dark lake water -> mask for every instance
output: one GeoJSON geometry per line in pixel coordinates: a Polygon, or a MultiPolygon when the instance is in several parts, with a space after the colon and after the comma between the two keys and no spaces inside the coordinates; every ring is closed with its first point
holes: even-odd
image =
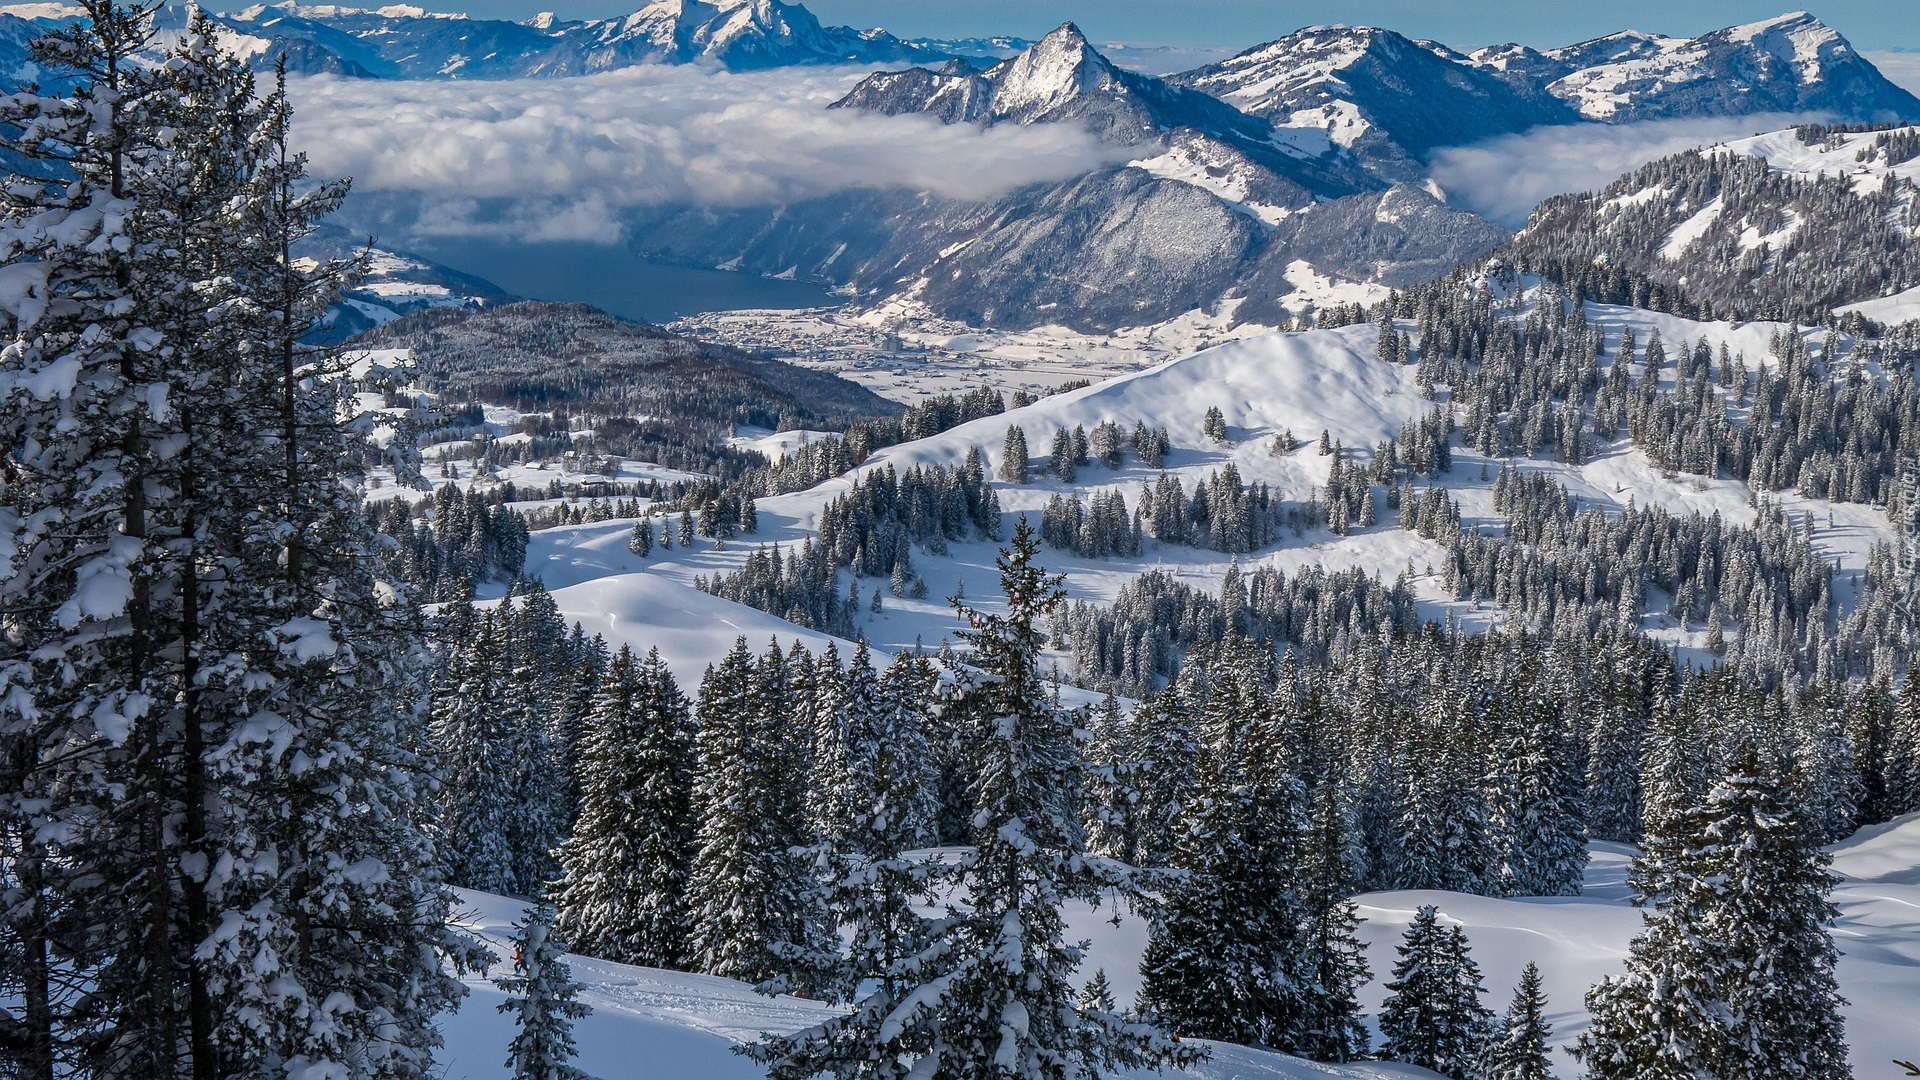
{"type": "Polygon", "coordinates": [[[842,302],[824,288],[814,284],[771,279],[750,274],[690,268],[646,261],[621,247],[578,243],[519,244],[490,241],[457,241],[419,247],[420,254],[462,273],[486,279],[509,293],[533,299],[584,302],[625,318],[662,322],[697,312],[754,308],[789,309],[829,306],[842,302]]]}

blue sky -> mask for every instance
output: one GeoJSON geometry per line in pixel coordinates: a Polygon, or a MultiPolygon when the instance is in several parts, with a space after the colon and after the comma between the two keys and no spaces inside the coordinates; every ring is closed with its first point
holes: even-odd
{"type": "MultiPolygon", "coordinates": [[[[885,27],[906,36],[1037,35],[1070,18],[1097,40],[1189,46],[1248,45],[1271,39],[1308,24],[1330,22],[1383,25],[1413,36],[1430,37],[1461,48],[1514,40],[1538,46],[1565,44],[1627,28],[1685,36],[1788,11],[1795,0],[1630,0],[1589,3],[1560,0],[807,0],[807,6],[827,23],[885,27]]],[[[1827,0],[1810,8],[1864,50],[1920,49],[1920,20],[1913,0],[1827,0]]],[[[524,18],[547,6],[568,17],[606,16],[635,9],[642,0],[414,0],[432,8],[461,8],[476,16],[524,18]]]]}

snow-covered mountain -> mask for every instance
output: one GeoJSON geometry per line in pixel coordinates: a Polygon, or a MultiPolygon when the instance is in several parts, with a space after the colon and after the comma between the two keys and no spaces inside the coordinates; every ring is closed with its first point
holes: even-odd
{"type": "Polygon", "coordinates": [[[1170,77],[1172,83],[1205,91],[1285,130],[1324,132],[1333,143],[1350,148],[1375,175],[1397,180],[1418,179],[1428,152],[1544,125],[1589,121],[1624,123],[1642,120],[1802,111],[1822,111],[1857,122],[1920,117],[1920,100],[1888,81],[1835,30],[1802,11],[1689,39],[1627,32],[1544,52],[1513,43],[1482,49],[1468,56],[1433,41],[1417,41],[1374,27],[1313,26],[1212,64],[1170,77]]]}
{"type": "MultiPolygon", "coordinates": [[[[1359,269],[1362,280],[1408,285],[1488,250],[1503,238],[1502,231],[1415,188],[1398,188],[1381,216],[1383,181],[1367,174],[1347,147],[1284,129],[1201,92],[1118,68],[1069,22],[1023,53],[983,71],[963,63],[873,74],[833,107],[928,115],[948,124],[1086,124],[1111,144],[1139,148],[1135,160],[1075,179],[1013,193],[986,207],[917,201],[852,214],[842,200],[796,219],[791,206],[763,229],[726,227],[720,234],[745,239],[747,247],[721,257],[758,267],[770,249],[792,258],[797,221],[832,221],[842,229],[831,247],[814,240],[809,258],[785,264],[840,276],[874,301],[894,297],[923,305],[935,314],[978,324],[1023,327],[1057,322],[1087,331],[1146,325],[1237,298],[1248,311],[1278,315],[1274,302],[1293,290],[1305,264],[1337,278],[1359,269]],[[848,221],[888,223],[870,255],[845,246],[848,221]]],[[[673,243],[682,255],[699,230],[690,220],[639,230],[648,243],[673,243]]]]}
{"type": "Polygon", "coordinates": [[[1543,52],[1510,43],[1474,52],[1472,62],[1525,92],[1544,90],[1588,119],[1614,123],[1696,116],[1725,116],[1784,111],[1824,111],[1855,121],[1889,121],[1920,118],[1920,99],[1890,82],[1837,32],[1807,12],[1793,12],[1763,21],[1730,27],[1692,39],[1629,31],[1543,52]]]}
{"type": "Polygon", "coordinates": [[[932,59],[940,54],[903,42],[881,30],[859,31],[844,26],[826,27],[805,7],[776,0],[655,0],[629,16],[577,24],[550,24],[557,46],[529,66],[525,74],[556,76],[582,74],[645,63],[711,63],[736,71],[802,64],[835,63],[879,64],[932,59]]]}
{"type": "Polygon", "coordinates": [[[948,123],[1083,123],[1111,144],[1129,147],[1156,140],[1171,132],[1184,132],[1259,159],[1268,168],[1321,195],[1344,195],[1371,185],[1329,147],[1306,149],[1276,138],[1272,125],[1212,96],[1118,67],[1093,47],[1077,26],[1067,22],[1021,53],[982,71],[961,60],[934,70],[920,68],[872,74],[831,107],[887,114],[924,113],[948,123]]]}
{"type": "MultiPolygon", "coordinates": [[[[1833,308],[1872,302],[1920,288],[1920,127],[1862,132],[1803,126],[1656,160],[1595,193],[1559,197],[1543,203],[1507,251],[1522,262],[1567,262],[1633,271],[1681,289],[1690,300],[1722,312],[1817,319],[1833,308]]],[[[1905,302],[1862,308],[1870,317],[1901,322],[1920,314],[1905,302]]]]}
{"type": "Polygon", "coordinates": [[[1208,93],[1283,128],[1323,130],[1336,145],[1354,150],[1375,170],[1394,179],[1407,179],[1420,173],[1418,159],[1434,147],[1463,144],[1540,125],[1571,122],[1576,117],[1556,99],[1501,80],[1435,43],[1414,41],[1386,29],[1315,26],[1253,48],[1221,62],[1171,77],[1174,83],[1208,93]]]}
{"type": "MultiPolygon", "coordinates": [[[[956,54],[994,57],[1007,43],[981,42],[979,51],[948,52],[933,46],[905,42],[883,31],[824,25],[804,6],[772,0],[655,0],[627,16],[596,20],[564,20],[548,13],[520,22],[434,12],[404,3],[368,9],[287,1],[214,16],[231,32],[230,46],[263,68],[285,55],[293,72],[363,77],[495,79],[578,75],[648,63],[703,64],[739,71],[794,65],[936,63],[956,54]]],[[[79,8],[55,2],[0,6],[0,78],[19,84],[38,74],[27,65],[26,41],[84,14],[79,8]]],[[[185,25],[184,5],[164,5],[155,18],[162,27],[185,25]]]]}
{"type": "Polygon", "coordinates": [[[546,13],[521,23],[433,13],[401,4],[372,10],[306,5],[290,2],[248,8],[225,19],[234,29],[276,40],[306,40],[382,76],[414,78],[498,78],[577,75],[646,63],[707,63],[736,71],[800,64],[847,63],[875,64],[938,59],[938,54],[882,32],[823,26],[804,6],[771,0],[655,0],[626,17],[572,22],[546,13]]]}

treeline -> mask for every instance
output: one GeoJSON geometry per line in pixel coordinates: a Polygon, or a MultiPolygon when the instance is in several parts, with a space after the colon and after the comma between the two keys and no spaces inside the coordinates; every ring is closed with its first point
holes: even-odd
{"type": "Polygon", "coordinates": [[[1009,426],[1003,442],[998,478],[1008,483],[1023,484],[1032,482],[1036,468],[1045,475],[1070,484],[1077,479],[1077,470],[1097,462],[1110,469],[1118,469],[1124,461],[1124,451],[1131,450],[1141,463],[1149,468],[1159,468],[1171,449],[1170,437],[1164,428],[1150,429],[1141,421],[1129,433],[1113,421],[1107,420],[1096,425],[1091,435],[1081,424],[1071,430],[1056,428],[1046,458],[1036,458],[1029,449],[1024,425],[1009,426]]]}
{"type": "MultiPolygon", "coordinates": [[[[852,637],[853,619],[861,608],[859,582],[851,581],[844,596],[838,592],[838,569],[849,568],[856,577],[886,577],[895,597],[924,597],[927,588],[913,568],[912,544],[918,542],[934,554],[945,554],[948,542],[999,538],[1001,512],[998,498],[986,479],[984,456],[974,447],[960,466],[911,466],[902,474],[891,465],[866,471],[820,512],[818,542],[811,538],[784,556],[776,549],[753,552],[738,571],[695,580],[697,588],[766,611],[807,627],[852,637]]],[[[870,611],[880,611],[882,592],[877,588],[870,593],[870,611]]]]}
{"type": "Polygon", "coordinates": [[[850,424],[843,437],[812,440],[785,454],[780,460],[742,476],[737,483],[738,495],[763,497],[805,490],[861,466],[873,452],[886,447],[937,435],[967,422],[1022,408],[1037,399],[1018,389],[1005,398],[991,388],[982,387],[961,395],[939,394],[908,406],[902,415],[850,424]]]}
{"type": "Polygon", "coordinates": [[[1759,672],[1793,671],[1824,654],[1839,624],[1830,568],[1780,509],[1763,503],[1752,527],[1729,527],[1716,515],[1674,515],[1657,506],[1627,508],[1611,515],[1598,507],[1577,508],[1564,487],[1546,474],[1511,471],[1503,466],[1495,481],[1494,506],[1508,520],[1496,534],[1461,528],[1459,512],[1443,487],[1402,494],[1402,524],[1448,546],[1450,557],[1442,568],[1443,582],[1457,599],[1485,601],[1500,606],[1526,626],[1595,630],[1603,623],[1637,619],[1657,590],[1665,595],[1664,612],[1681,622],[1712,630],[1715,650],[1727,648],[1720,636],[1736,621],[1744,630],[1731,659],[1759,672]]]}
{"type": "MultiPolygon", "coordinates": [[[[844,596],[838,590],[837,567],[827,549],[808,538],[784,555],[778,547],[763,547],[749,553],[738,570],[712,577],[696,576],[694,586],[702,591],[778,616],[795,625],[851,639],[856,634],[855,621],[862,607],[858,582],[852,580],[844,596]]],[[[904,564],[900,564],[898,595],[907,595],[908,581],[904,564]]],[[[876,589],[871,602],[880,603],[876,589]]]]}
{"type": "Polygon", "coordinates": [[[1123,586],[1109,606],[1075,602],[1058,610],[1051,625],[1052,644],[1070,653],[1077,682],[1138,697],[1151,694],[1177,673],[1189,650],[1204,649],[1234,634],[1272,647],[1289,647],[1319,659],[1342,654],[1352,643],[1387,632],[1410,633],[1418,623],[1415,601],[1403,582],[1385,586],[1361,570],[1328,571],[1316,564],[1291,576],[1266,565],[1244,575],[1236,563],[1228,570],[1218,594],[1194,588],[1162,569],[1148,570],[1123,586]]]}
{"type": "Polygon", "coordinates": [[[896,566],[910,567],[910,543],[922,543],[931,554],[944,554],[948,543],[978,538],[999,539],[1001,511],[998,498],[988,481],[984,455],[974,446],[960,466],[911,466],[900,474],[892,464],[870,470],[854,480],[850,491],[832,500],[821,512],[818,524],[820,543],[836,565],[849,567],[862,576],[892,575],[896,566]]]}
{"type": "Polygon", "coordinates": [[[1495,296],[1519,289],[1511,270],[1495,269],[1486,283],[1460,273],[1432,287],[1395,295],[1385,310],[1418,327],[1417,382],[1428,394],[1444,385],[1465,446],[1487,457],[1550,455],[1573,465],[1586,461],[1595,447],[1625,435],[1665,470],[1737,478],[1758,491],[1793,489],[1804,496],[1898,506],[1903,478],[1919,450],[1920,402],[1912,375],[1916,344],[1903,336],[1861,339],[1841,358],[1842,328],[1830,323],[1814,350],[1793,330],[1774,336],[1767,364],[1699,341],[1666,343],[1655,330],[1643,343],[1628,329],[1609,356],[1603,331],[1588,321],[1582,299],[1594,298],[1582,288],[1544,283],[1537,302],[1518,312],[1495,296]]]}
{"type": "MultiPolygon", "coordinates": [[[[970,613],[963,651],[932,660],[907,652],[879,671],[861,644],[852,658],[736,642],[689,701],[659,657],[620,651],[588,685],[594,649],[562,642],[536,595],[448,645],[497,676],[442,677],[434,715],[476,720],[435,734],[469,769],[442,801],[451,821],[499,820],[497,835],[454,865],[490,872],[504,855],[521,885],[543,874],[570,949],[615,960],[713,973],[853,1005],[816,1029],[759,1043],[753,1056],[796,1078],[875,1052],[943,1056],[944,1039],[904,1044],[885,1018],[917,993],[924,1022],[971,1013],[948,979],[1041,996],[1065,1025],[1127,1021],[1339,1062],[1377,1054],[1467,1079],[1495,1060],[1542,1064],[1544,997],[1524,980],[1508,1017],[1495,1021],[1464,938],[1425,908],[1405,935],[1374,1045],[1357,994],[1372,979],[1351,897],[1368,889],[1443,889],[1506,896],[1577,894],[1591,837],[1643,844],[1634,883],[1650,901],[1681,896],[1706,874],[1723,883],[1689,910],[1662,903],[1622,975],[1589,995],[1598,1020],[1581,1053],[1610,1070],[1609,1045],[1667,1021],[1630,1005],[1642,975],[1678,954],[1678,976],[1701,982],[1703,1010],[1744,984],[1736,956],[1698,939],[1710,911],[1728,910],[1812,949],[1770,1022],[1818,1025],[1836,1011],[1819,845],[1920,806],[1920,692],[1859,683],[1764,689],[1734,671],[1694,672],[1624,628],[1601,635],[1468,634],[1382,618],[1319,655],[1274,643],[1276,577],[1245,591],[1232,580],[1171,683],[1128,715],[1111,694],[1099,709],[1064,710],[1041,671],[1044,624],[1062,603],[1057,582],[1032,565],[1038,542],[1022,523],[1001,562],[1009,615],[970,613]],[[1062,901],[1112,888],[1133,893],[1150,926],[1138,1001],[1122,1011],[1104,971],[1076,986],[1076,954],[1034,952],[1059,935],[1062,901]],[[458,687],[525,701],[531,676],[491,639],[544,639],[563,664],[582,661],[539,718],[521,706],[512,725],[478,723],[493,711],[458,687]],[[570,788],[578,809],[515,821],[460,811],[570,788]],[[954,973],[950,963],[997,949],[1031,957],[1017,978],[954,973]],[[1769,838],[1753,866],[1725,867],[1714,853],[1757,827],[1769,838]],[[520,833],[572,817],[555,866],[520,833]],[[961,889],[974,906],[940,918],[922,912],[961,889]],[[907,854],[934,844],[967,846],[958,862],[907,854]],[[569,771],[557,731],[579,716],[569,771]],[[505,759],[550,772],[544,783],[494,764],[505,759]],[[1017,895],[998,891],[1009,872],[1027,875],[1017,895]]],[[[1765,1042],[1739,1052],[1772,1062],[1783,1048],[1765,1042]]]]}

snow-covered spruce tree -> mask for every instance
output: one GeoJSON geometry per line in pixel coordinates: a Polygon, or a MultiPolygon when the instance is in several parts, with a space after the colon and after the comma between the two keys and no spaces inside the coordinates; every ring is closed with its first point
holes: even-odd
{"type": "Polygon", "coordinates": [[[1183,822],[1172,865],[1185,873],[1168,886],[1154,909],[1154,929],[1141,963],[1140,1011],[1181,1035],[1281,1047],[1293,1047],[1302,1014],[1301,941],[1302,911],[1296,883],[1301,835],[1301,793],[1264,677],[1272,663],[1262,648],[1237,637],[1229,639],[1209,666],[1214,673],[1203,717],[1199,780],[1183,822]]]}
{"type": "Polygon", "coordinates": [[[518,877],[509,836],[511,818],[517,811],[510,759],[520,750],[513,735],[521,722],[505,706],[509,676],[501,614],[495,610],[478,611],[457,607],[442,630],[449,647],[436,675],[430,715],[430,738],[440,773],[433,834],[452,881],[482,891],[509,893],[516,891],[518,877]]]}
{"type": "Polygon", "coordinates": [[[1029,452],[1023,428],[1018,425],[1011,425],[1008,430],[1004,441],[998,475],[1001,480],[1015,484],[1026,484],[1029,479],[1029,452]]]}
{"type": "Polygon", "coordinates": [[[0,732],[6,736],[7,776],[0,795],[8,842],[20,842],[19,861],[0,872],[9,895],[7,928],[22,957],[7,986],[22,1002],[18,1060],[31,1075],[52,1076],[57,1052],[65,1060],[111,1051],[127,1069],[170,1070],[177,1044],[171,862],[183,853],[159,828],[171,806],[147,790],[159,771],[159,734],[147,717],[163,680],[149,566],[163,555],[151,532],[146,477],[158,464],[151,437],[160,423],[141,403],[168,399],[175,376],[150,348],[159,335],[133,291],[131,262],[146,251],[128,175],[133,153],[151,151],[152,133],[141,117],[149,93],[130,58],[150,40],[145,13],[95,3],[88,23],[34,43],[35,61],[84,83],[70,98],[26,93],[0,100],[8,151],[29,163],[0,189],[6,349],[0,353],[0,444],[10,448],[0,471],[0,621],[0,732]],[[83,1005],[110,1017],[95,1039],[76,1013],[83,1005]]]}
{"type": "Polygon", "coordinates": [[[1631,943],[1626,974],[1604,980],[1587,995],[1594,1026],[1577,1041],[1576,1052],[1593,1080],[1711,1076],[1719,1080],[1850,1077],[1834,966],[1838,955],[1827,928],[1832,921],[1830,857],[1821,850],[1781,782],[1782,766],[1749,744],[1735,756],[1726,776],[1710,789],[1697,809],[1668,817],[1659,827],[1680,834],[1676,842],[1648,834],[1667,854],[1657,874],[1636,874],[1636,882],[1658,881],[1663,891],[1640,899],[1653,904],[1642,933],[1631,943]]]}
{"type": "Polygon", "coordinates": [[[1084,985],[1078,999],[1078,1006],[1083,1011],[1090,1012],[1113,1013],[1117,1011],[1117,1004],[1113,989],[1104,968],[1098,968],[1091,979],[1084,985]]]}
{"type": "Polygon", "coordinates": [[[1423,721],[1414,743],[1420,766],[1403,774],[1408,789],[1401,825],[1401,862],[1397,875],[1400,887],[1482,893],[1489,890],[1492,853],[1487,834],[1487,805],[1483,787],[1485,749],[1451,735],[1469,729],[1473,712],[1464,688],[1444,692],[1441,705],[1448,715],[1423,721]]]}
{"type": "Polygon", "coordinates": [[[671,968],[686,965],[689,926],[686,896],[693,841],[693,734],[688,705],[656,648],[639,660],[624,645],[607,668],[586,723],[579,762],[581,805],[573,833],[558,853],[565,874],[548,892],[557,912],[556,928],[577,952],[627,964],[671,968]]]}
{"type": "Polygon", "coordinates": [[[1226,442],[1228,435],[1228,427],[1222,410],[1216,405],[1209,407],[1204,416],[1202,428],[1204,437],[1216,442],[1226,442]]]}
{"type": "Polygon", "coordinates": [[[810,833],[805,824],[799,736],[790,722],[783,661],[776,647],[757,663],[743,638],[703,680],[697,735],[696,849],[690,873],[689,903],[693,926],[691,962],[698,971],[784,988],[810,988],[826,966],[825,905],[807,857],[810,833]]]}
{"type": "Polygon", "coordinates": [[[1552,1080],[1549,1042],[1552,1030],[1545,1017],[1546,999],[1538,966],[1530,962],[1524,969],[1511,1003],[1488,1049],[1485,1080],[1552,1080]]]}
{"type": "Polygon", "coordinates": [[[644,558],[649,555],[653,547],[653,529],[650,515],[637,518],[630,534],[628,546],[632,553],[644,558]]]}
{"type": "Polygon", "coordinates": [[[1196,732],[1200,707],[1205,695],[1205,677],[1200,664],[1185,664],[1163,691],[1142,704],[1133,721],[1139,804],[1138,849],[1132,861],[1139,866],[1162,867],[1170,865],[1181,822],[1197,782],[1198,738],[1196,732]]]}
{"type": "Polygon", "coordinates": [[[860,767],[854,762],[856,731],[874,723],[871,680],[863,689],[868,690],[867,699],[856,703],[848,672],[835,643],[830,641],[819,657],[805,664],[805,687],[795,689],[796,725],[808,740],[811,777],[805,795],[809,827],[817,837],[829,842],[851,831],[851,823],[856,813],[849,803],[858,797],[847,779],[860,767]],[[854,716],[856,707],[864,714],[854,716]]]}
{"type": "Polygon", "coordinates": [[[1588,734],[1586,774],[1584,780],[1583,817],[1593,838],[1625,843],[1634,842],[1640,834],[1640,810],[1639,765],[1640,743],[1645,730],[1645,718],[1631,715],[1627,704],[1610,694],[1600,702],[1600,712],[1594,719],[1588,734]]]}
{"type": "Polygon", "coordinates": [[[1481,1002],[1483,987],[1477,966],[1470,957],[1464,936],[1458,924],[1442,923],[1436,907],[1429,905],[1419,908],[1402,941],[1379,1023],[1384,1040],[1378,1056],[1384,1059],[1421,1066],[1458,1080],[1476,1076],[1490,1037],[1493,1015],[1481,1002]]]}
{"type": "Polygon", "coordinates": [[[516,1080],[589,1080],[586,1073],[569,1064],[577,1052],[572,1033],[573,1021],[590,1015],[590,1008],[575,999],[579,989],[563,956],[565,950],[553,932],[554,910],[545,903],[524,910],[522,919],[516,923],[512,974],[493,979],[496,985],[510,996],[496,1007],[500,1013],[513,1015],[517,1031],[509,1044],[506,1062],[516,1080]]]}
{"type": "Polygon", "coordinates": [[[1302,855],[1301,895],[1302,919],[1300,976],[1301,1018],[1291,1044],[1295,1053],[1318,1060],[1342,1063],[1366,1056],[1371,1041],[1356,994],[1371,978],[1364,945],[1356,936],[1360,921],[1352,896],[1359,891],[1351,855],[1353,840],[1346,797],[1336,777],[1323,775],[1313,794],[1311,820],[1302,855]]]}
{"type": "MultiPolygon", "coordinates": [[[[846,954],[822,989],[837,995],[851,994],[862,984],[876,979],[885,993],[901,989],[900,967],[921,952],[930,937],[928,921],[917,909],[931,902],[934,883],[944,868],[936,859],[906,854],[931,842],[933,820],[931,754],[923,722],[924,703],[893,696],[872,667],[871,653],[862,639],[848,667],[837,672],[843,686],[841,723],[822,723],[841,737],[824,741],[836,752],[816,761],[814,788],[830,792],[820,834],[820,864],[827,875],[827,901],[847,943],[846,954]]],[[[824,660],[819,670],[824,682],[829,668],[824,660]]],[[[909,656],[895,664],[913,664],[909,656]]]]}
{"type": "Polygon", "coordinates": [[[1024,518],[999,561],[1008,614],[996,615],[962,607],[971,666],[955,670],[959,688],[948,706],[949,718],[973,727],[979,770],[973,785],[972,848],[954,865],[954,894],[969,897],[972,908],[939,924],[925,949],[899,966],[897,980],[856,1003],[852,1011],[791,1037],[769,1040],[750,1050],[780,1080],[808,1077],[936,1077],[963,1080],[1065,1080],[1098,1076],[1104,1069],[1190,1063],[1201,1055],[1147,1026],[1079,1008],[1072,976],[1084,950],[1064,941],[1061,906],[1068,898],[1132,891],[1128,869],[1086,853],[1069,793],[1078,755],[1072,721],[1052,704],[1039,665],[1045,616],[1061,599],[1058,581],[1033,564],[1039,544],[1024,518]]]}
{"type": "Polygon", "coordinates": [[[1138,785],[1142,772],[1132,742],[1133,730],[1114,693],[1110,689],[1093,719],[1088,772],[1083,797],[1086,834],[1090,850],[1137,866],[1140,837],[1139,816],[1141,797],[1138,785]]]}
{"type": "MultiPolygon", "coordinates": [[[[226,709],[238,720],[218,746],[207,741],[210,790],[224,793],[224,809],[207,817],[209,874],[210,932],[198,951],[213,1006],[218,1057],[230,1071],[355,1070],[354,1076],[412,1076],[428,1071],[439,1037],[431,1018],[465,992],[435,956],[447,957],[457,972],[484,960],[478,943],[448,926],[452,898],[429,871],[437,860],[419,825],[426,817],[425,763],[409,749],[424,698],[426,655],[417,618],[381,567],[381,546],[359,509],[357,461],[366,458],[371,420],[354,414],[332,358],[303,343],[358,265],[297,259],[292,251],[346,195],[345,183],[309,183],[303,156],[290,146],[291,109],[282,75],[255,107],[211,91],[205,97],[248,116],[244,197],[229,205],[236,239],[226,253],[238,279],[240,326],[231,375],[240,387],[218,419],[233,451],[223,494],[207,490],[206,536],[236,542],[223,576],[188,584],[224,605],[206,619],[204,654],[222,659],[194,666],[211,717],[226,709]]],[[[173,66],[207,87],[223,81],[250,88],[243,63],[220,51],[217,28],[196,13],[179,48],[189,58],[173,66]]],[[[196,875],[188,869],[190,917],[196,875]]]]}
{"type": "Polygon", "coordinates": [[[552,597],[538,581],[514,589],[520,595],[503,603],[501,610],[511,675],[506,698],[496,704],[508,722],[512,749],[495,767],[507,770],[516,806],[507,833],[517,894],[535,896],[560,872],[553,854],[566,837],[573,811],[569,796],[571,769],[567,714],[577,670],[565,620],[552,597]]]}
{"type": "Polygon", "coordinates": [[[1075,481],[1076,475],[1074,444],[1070,433],[1064,428],[1057,428],[1051,444],[1049,456],[1049,472],[1057,479],[1069,484],[1075,481]]]}
{"type": "Polygon", "coordinates": [[[447,929],[448,897],[423,872],[432,854],[415,828],[417,763],[402,746],[421,648],[409,614],[397,608],[349,484],[361,432],[342,423],[337,388],[298,343],[335,296],[343,267],[296,265],[281,255],[339,200],[340,185],[310,186],[286,142],[286,97],[257,98],[246,67],[222,51],[210,23],[196,16],[157,67],[128,62],[149,41],[148,11],[95,3],[68,28],[34,46],[38,61],[82,85],[68,100],[22,94],[3,104],[14,161],[41,161],[59,182],[9,181],[4,236],[12,345],[0,360],[0,422],[13,453],[0,484],[1,608],[0,722],[14,761],[39,760],[7,794],[41,794],[21,874],[24,950],[45,959],[50,936],[62,942],[61,979],[25,963],[26,1058],[37,1070],[55,1046],[74,1069],[118,1076],[349,1068],[365,1076],[416,1075],[430,1067],[433,1015],[463,993],[435,952],[474,960],[474,944],[447,929]],[[85,991],[88,1017],[66,1017],[64,993],[85,991]],[[58,851],[41,845],[58,824],[58,851]]]}
{"type": "Polygon", "coordinates": [[[1543,675],[1535,663],[1510,677],[1500,697],[1488,796],[1490,841],[1495,861],[1493,884],[1506,896],[1577,896],[1588,859],[1586,833],[1579,814],[1580,780],[1572,770],[1573,757],[1552,704],[1539,689],[1543,675]]]}

